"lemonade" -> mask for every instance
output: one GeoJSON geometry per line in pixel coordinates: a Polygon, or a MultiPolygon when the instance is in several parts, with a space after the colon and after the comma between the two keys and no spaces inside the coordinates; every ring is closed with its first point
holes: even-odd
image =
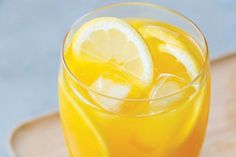
{"type": "Polygon", "coordinates": [[[123,19],[112,17],[99,17],[86,22],[67,39],[67,44],[64,48],[63,65],[59,78],[60,113],[67,146],[71,157],[192,157],[198,157],[204,137],[207,123],[209,107],[210,89],[209,67],[205,60],[207,54],[190,34],[173,25],[149,19],[133,19],[131,18],[123,19]],[[201,70],[203,66],[206,70],[201,70]]]}

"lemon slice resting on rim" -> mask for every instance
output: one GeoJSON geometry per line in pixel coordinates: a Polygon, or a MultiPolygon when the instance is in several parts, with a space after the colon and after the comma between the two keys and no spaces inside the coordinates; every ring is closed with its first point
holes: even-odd
{"type": "Polygon", "coordinates": [[[152,82],[153,78],[153,63],[151,55],[147,46],[143,39],[137,31],[126,22],[118,18],[110,17],[100,17],[87,22],[81,27],[75,34],[72,40],[72,49],[75,55],[84,55],[96,62],[102,63],[110,63],[111,66],[114,65],[126,73],[141,81],[144,86],[148,85],[152,82]]]}

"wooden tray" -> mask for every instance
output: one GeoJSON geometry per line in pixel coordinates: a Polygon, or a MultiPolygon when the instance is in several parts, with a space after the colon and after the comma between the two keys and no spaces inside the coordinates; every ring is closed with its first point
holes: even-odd
{"type": "MultiPolygon", "coordinates": [[[[236,157],[236,53],[219,59],[212,62],[212,101],[209,124],[207,135],[203,149],[201,157],[236,157]]],[[[9,141],[9,148],[10,152],[13,157],[66,157],[67,155],[64,143],[60,125],[60,121],[58,113],[53,113],[48,115],[32,120],[22,124],[15,129],[12,134],[9,141]]]]}

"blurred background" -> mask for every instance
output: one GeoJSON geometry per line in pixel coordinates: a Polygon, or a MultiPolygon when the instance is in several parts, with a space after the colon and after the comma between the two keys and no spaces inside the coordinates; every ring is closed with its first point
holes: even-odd
{"type": "MultiPolygon", "coordinates": [[[[102,6],[114,3],[123,2],[126,0],[33,0],[0,0],[0,105],[1,109],[0,120],[0,157],[8,157],[7,148],[7,141],[11,131],[17,124],[30,118],[36,117],[43,114],[56,111],[58,107],[57,94],[57,76],[60,62],[60,48],[63,38],[73,22],[79,17],[89,11],[102,6]]],[[[170,8],[182,13],[194,21],[201,29],[205,35],[209,43],[211,59],[213,59],[236,50],[236,0],[167,0],[163,1],[159,0],[143,0],[143,2],[150,2],[170,8]]]]}

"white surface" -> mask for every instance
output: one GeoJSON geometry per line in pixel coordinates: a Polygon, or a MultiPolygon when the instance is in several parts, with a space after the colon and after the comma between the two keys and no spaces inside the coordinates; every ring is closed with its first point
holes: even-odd
{"type": "MultiPolygon", "coordinates": [[[[28,0],[0,0],[0,101],[1,112],[0,117],[0,157],[7,157],[6,143],[10,130],[18,123],[29,118],[37,116],[57,109],[57,76],[59,65],[59,59],[60,47],[64,36],[72,23],[80,16],[88,11],[100,6],[114,2],[119,2],[123,0],[102,0],[46,0],[40,0],[36,1],[28,0]]],[[[211,52],[211,57],[217,57],[221,55],[225,52],[230,52],[236,49],[236,0],[167,0],[163,1],[151,0],[146,0],[146,2],[154,2],[176,10],[186,15],[198,24],[206,36],[208,41],[211,52]]]]}

